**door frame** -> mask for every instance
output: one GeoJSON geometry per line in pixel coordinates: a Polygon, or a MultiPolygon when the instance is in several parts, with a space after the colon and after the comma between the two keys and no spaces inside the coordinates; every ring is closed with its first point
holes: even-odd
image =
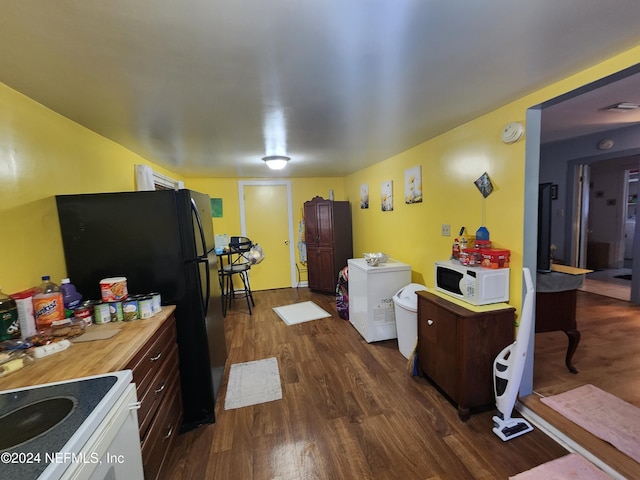
{"type": "Polygon", "coordinates": [[[244,195],[244,190],[245,186],[286,186],[287,198],[288,228],[289,255],[290,263],[289,267],[290,273],[290,284],[293,289],[297,284],[297,275],[295,267],[295,253],[293,219],[292,194],[291,180],[240,180],[238,183],[241,231],[242,236],[246,236],[246,221],[244,195]]]}

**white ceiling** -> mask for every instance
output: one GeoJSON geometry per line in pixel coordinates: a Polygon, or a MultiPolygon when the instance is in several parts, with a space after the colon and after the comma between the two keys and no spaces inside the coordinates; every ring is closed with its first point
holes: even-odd
{"type": "MultiPolygon", "coordinates": [[[[640,43],[640,3],[636,0],[490,0],[162,0],[3,0],[0,7],[0,79],[3,83],[154,162],[187,175],[259,177],[274,176],[342,176],[389,157],[551,83],[640,43]],[[292,157],[282,173],[271,174],[259,158],[275,153],[292,157]]],[[[551,111],[544,114],[546,140],[562,138],[580,131],[590,113],[575,114],[574,106],[568,115],[558,106],[557,126],[551,111]]],[[[635,80],[621,98],[603,102],[640,101],[635,80]]],[[[592,119],[590,128],[612,128],[592,119]]]]}

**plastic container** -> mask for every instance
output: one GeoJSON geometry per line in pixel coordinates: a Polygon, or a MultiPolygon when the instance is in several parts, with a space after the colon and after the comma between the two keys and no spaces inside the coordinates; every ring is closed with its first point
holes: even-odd
{"type": "Polygon", "coordinates": [[[64,338],[73,338],[81,335],[85,332],[86,324],[83,318],[67,318],[66,319],[53,322],[50,328],[50,334],[57,339],[64,338]]]}
{"type": "Polygon", "coordinates": [[[490,240],[490,235],[488,230],[483,224],[476,232],[476,240],[486,241],[490,240]]]}
{"type": "Polygon", "coordinates": [[[37,292],[33,297],[33,306],[37,329],[47,328],[55,321],[65,319],[65,314],[63,296],[58,285],[51,281],[49,276],[43,276],[41,285],[37,288],[37,292]]]}
{"type": "Polygon", "coordinates": [[[127,298],[128,294],[127,283],[126,277],[111,277],[100,280],[100,285],[102,301],[106,303],[116,301],[121,301],[127,298]]]}
{"type": "Polygon", "coordinates": [[[494,269],[503,268],[508,268],[510,263],[510,250],[504,249],[481,249],[482,259],[481,266],[485,268],[490,268],[494,269]]]}
{"type": "Polygon", "coordinates": [[[71,283],[69,278],[64,278],[61,282],[60,290],[62,291],[63,297],[63,301],[67,317],[73,316],[73,311],[80,306],[82,298],[82,294],[77,291],[75,286],[71,283]]]}
{"type": "Polygon", "coordinates": [[[409,358],[415,346],[417,335],[417,291],[428,290],[426,286],[419,284],[411,283],[398,291],[393,297],[399,351],[405,358],[409,358]]]}
{"type": "Polygon", "coordinates": [[[469,266],[479,266],[482,260],[481,250],[476,248],[468,248],[461,252],[460,255],[459,260],[462,265],[469,266]]]}
{"type": "Polygon", "coordinates": [[[14,299],[2,292],[0,287],[0,341],[2,341],[20,337],[20,326],[17,305],[14,299]]]}

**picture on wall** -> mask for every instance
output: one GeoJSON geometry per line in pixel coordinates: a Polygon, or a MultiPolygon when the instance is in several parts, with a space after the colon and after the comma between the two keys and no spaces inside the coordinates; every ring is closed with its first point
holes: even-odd
{"type": "Polygon", "coordinates": [[[369,207],[369,193],[368,184],[361,184],[360,189],[360,208],[363,209],[368,209],[369,207]]]}
{"type": "Polygon", "coordinates": [[[381,194],[381,207],[382,211],[393,211],[393,181],[389,180],[382,183],[381,194]]]}
{"type": "Polygon", "coordinates": [[[473,182],[482,194],[483,198],[487,198],[493,191],[494,187],[491,180],[486,172],[473,182]]]}
{"type": "Polygon", "coordinates": [[[418,166],[405,170],[405,204],[422,203],[422,189],[421,166],[418,166]]]}
{"type": "Polygon", "coordinates": [[[214,218],[222,218],[223,214],[222,198],[211,198],[210,200],[212,216],[214,218]]]}

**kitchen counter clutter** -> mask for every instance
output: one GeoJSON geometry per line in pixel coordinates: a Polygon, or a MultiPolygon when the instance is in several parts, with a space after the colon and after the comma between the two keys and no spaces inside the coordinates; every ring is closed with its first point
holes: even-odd
{"type": "Polygon", "coordinates": [[[181,425],[183,415],[174,312],[175,306],[165,306],[154,317],[128,322],[120,322],[89,326],[85,334],[105,338],[97,340],[83,342],[81,336],[71,340],[72,345],[65,350],[37,360],[18,371],[0,379],[0,391],[15,389],[126,370],[131,370],[140,407],[138,411],[138,421],[145,479],[156,479],[181,425]],[[115,330],[120,331],[113,336],[115,330]]]}

